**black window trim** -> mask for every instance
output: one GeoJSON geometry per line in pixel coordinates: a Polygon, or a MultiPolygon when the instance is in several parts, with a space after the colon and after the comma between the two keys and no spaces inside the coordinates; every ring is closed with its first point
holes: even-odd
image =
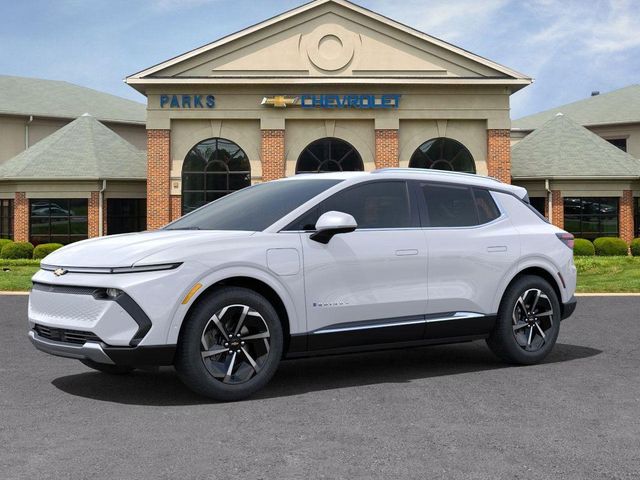
{"type": "Polygon", "coordinates": [[[427,225],[423,225],[421,229],[438,230],[452,230],[450,229],[462,230],[484,228],[507,218],[506,210],[502,206],[492,195],[491,196],[500,214],[497,218],[485,223],[465,226],[455,226],[439,227],[431,226],[425,199],[424,194],[420,191],[421,185],[426,185],[464,187],[471,189],[472,196],[476,207],[476,214],[479,223],[479,218],[475,201],[475,196],[474,189],[483,190],[487,191],[491,194],[491,192],[496,192],[511,195],[524,203],[518,196],[513,193],[491,188],[469,184],[449,182],[437,182],[426,180],[421,180],[415,179],[410,181],[414,184],[414,188],[421,214],[421,220],[427,225]]]}
{"type": "Polygon", "coordinates": [[[362,228],[358,227],[354,232],[369,231],[398,231],[417,230],[421,229],[420,213],[411,184],[412,180],[407,179],[383,178],[381,179],[369,180],[356,183],[331,194],[320,200],[311,207],[298,216],[292,221],[278,231],[278,233],[313,233],[317,230],[288,230],[289,227],[297,222],[303,217],[319,206],[323,202],[334,196],[358,187],[375,183],[404,182],[407,189],[407,194],[409,203],[410,215],[410,220],[413,226],[409,227],[362,228]]]}
{"type": "Polygon", "coordinates": [[[0,239],[8,239],[13,240],[14,238],[14,198],[2,198],[0,201],[0,239]],[[1,227],[1,223],[5,218],[2,214],[3,202],[7,202],[7,214],[6,218],[8,231],[6,232],[2,232],[1,227]]]}

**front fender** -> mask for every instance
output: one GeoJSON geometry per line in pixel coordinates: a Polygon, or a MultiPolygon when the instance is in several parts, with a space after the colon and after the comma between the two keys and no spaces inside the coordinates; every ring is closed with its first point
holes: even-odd
{"type": "MultiPolygon", "coordinates": [[[[191,306],[212,286],[224,280],[236,277],[246,277],[261,281],[274,290],[283,303],[288,315],[290,332],[295,333],[304,331],[306,326],[306,316],[299,313],[305,311],[294,302],[295,295],[286,284],[270,272],[259,267],[243,265],[228,265],[221,269],[206,273],[202,278],[195,280],[189,288],[198,283],[203,285],[186,305],[180,304],[174,313],[166,339],[167,344],[177,344],[178,338],[182,324],[191,306]]],[[[300,302],[303,307],[304,302],[300,302]]]]}

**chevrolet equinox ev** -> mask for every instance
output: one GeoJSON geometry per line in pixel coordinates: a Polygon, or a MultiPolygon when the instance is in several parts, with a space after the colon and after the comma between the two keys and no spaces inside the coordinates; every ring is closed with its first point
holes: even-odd
{"type": "Polygon", "coordinates": [[[534,364],[544,359],[555,344],[561,322],[575,310],[576,269],[573,262],[573,236],[549,223],[530,206],[525,189],[476,175],[413,169],[382,169],[373,172],[310,174],[254,185],[225,196],[190,213],[159,230],[85,240],[57,250],[45,258],[34,277],[28,310],[30,339],[37,349],[55,355],[73,358],[102,373],[125,374],[137,367],[173,365],[182,381],[195,392],[219,400],[242,400],[268,383],[282,359],[336,353],[484,340],[497,357],[511,364],[534,364]]]}

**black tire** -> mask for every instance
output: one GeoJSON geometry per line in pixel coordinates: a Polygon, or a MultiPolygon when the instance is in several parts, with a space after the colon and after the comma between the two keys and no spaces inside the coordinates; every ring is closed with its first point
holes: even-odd
{"type": "Polygon", "coordinates": [[[218,289],[199,301],[184,323],[177,346],[175,361],[175,367],[179,377],[186,386],[198,394],[220,401],[231,401],[245,399],[265,386],[276,372],[282,355],[283,345],[283,334],[281,322],[271,303],[255,291],[239,287],[224,287],[218,289]],[[233,309],[245,307],[249,308],[251,319],[244,321],[241,331],[242,337],[248,339],[243,351],[239,344],[228,346],[237,348],[235,355],[226,351],[203,359],[203,351],[218,351],[233,335],[232,322],[241,323],[233,318],[233,309]],[[253,340],[248,338],[261,335],[248,331],[249,325],[253,325],[254,332],[265,327],[269,339],[253,340]],[[238,369],[234,374],[221,376],[220,373],[228,369],[230,365],[238,369]],[[219,322],[225,333],[212,320],[213,314],[220,315],[219,322]],[[235,376],[249,376],[247,380],[235,379],[235,376]],[[258,368],[249,363],[251,358],[258,368]],[[207,346],[203,344],[210,341],[212,345],[207,346]],[[232,363],[232,359],[238,359],[238,363],[232,363]],[[208,335],[206,342],[203,335],[208,335]],[[232,317],[225,321],[226,316],[232,317]],[[241,367],[244,373],[240,374],[241,367]]]}
{"type": "Polygon", "coordinates": [[[561,317],[560,305],[556,292],[546,280],[540,277],[532,275],[527,275],[519,278],[509,286],[502,299],[497,316],[495,328],[487,340],[488,346],[495,355],[507,363],[526,365],[539,363],[547,356],[552,349],[558,337],[561,317]],[[538,303],[534,304],[537,291],[541,292],[538,303]],[[518,299],[527,293],[522,303],[518,299]],[[543,315],[551,311],[552,315],[543,315]],[[539,318],[536,313],[542,314],[539,318]]]}
{"type": "Polygon", "coordinates": [[[134,369],[134,367],[105,364],[100,363],[87,359],[83,360],[80,360],[80,362],[89,367],[100,372],[109,374],[114,375],[125,375],[131,373],[134,369]]]}

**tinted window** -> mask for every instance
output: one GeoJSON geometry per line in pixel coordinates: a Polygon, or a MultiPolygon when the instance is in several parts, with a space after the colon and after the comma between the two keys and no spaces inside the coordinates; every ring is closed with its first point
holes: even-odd
{"type": "Polygon", "coordinates": [[[30,241],[35,245],[52,242],[66,244],[76,241],[86,239],[88,235],[88,199],[35,199],[30,201],[30,241]]]}
{"type": "Polygon", "coordinates": [[[577,237],[591,239],[606,236],[618,236],[619,232],[619,220],[618,216],[619,204],[619,199],[610,197],[564,197],[564,229],[575,235],[577,237]]]}
{"type": "Polygon", "coordinates": [[[481,189],[474,189],[475,202],[478,212],[479,223],[482,224],[488,223],[496,219],[501,215],[489,191],[481,189]]]}
{"type": "Polygon", "coordinates": [[[203,207],[170,224],[167,229],[238,230],[253,231],[262,231],[293,210],[325,190],[337,184],[341,180],[317,179],[271,182],[248,187],[226,196],[203,207]]]}
{"type": "Polygon", "coordinates": [[[338,211],[350,214],[355,218],[359,228],[405,228],[414,226],[411,217],[408,190],[406,182],[373,182],[356,186],[337,193],[323,202],[289,226],[286,230],[313,230],[320,215],[329,211],[338,211]]]}
{"type": "Polygon", "coordinates": [[[461,186],[439,185],[428,184],[421,187],[424,195],[428,216],[429,226],[434,227],[451,227],[472,226],[478,224],[478,217],[473,196],[470,188],[461,186]]]}
{"type": "Polygon", "coordinates": [[[13,200],[8,199],[0,200],[0,238],[13,239],[13,200]]]}
{"type": "Polygon", "coordinates": [[[146,199],[107,199],[107,235],[142,231],[146,229],[146,199]]]}

